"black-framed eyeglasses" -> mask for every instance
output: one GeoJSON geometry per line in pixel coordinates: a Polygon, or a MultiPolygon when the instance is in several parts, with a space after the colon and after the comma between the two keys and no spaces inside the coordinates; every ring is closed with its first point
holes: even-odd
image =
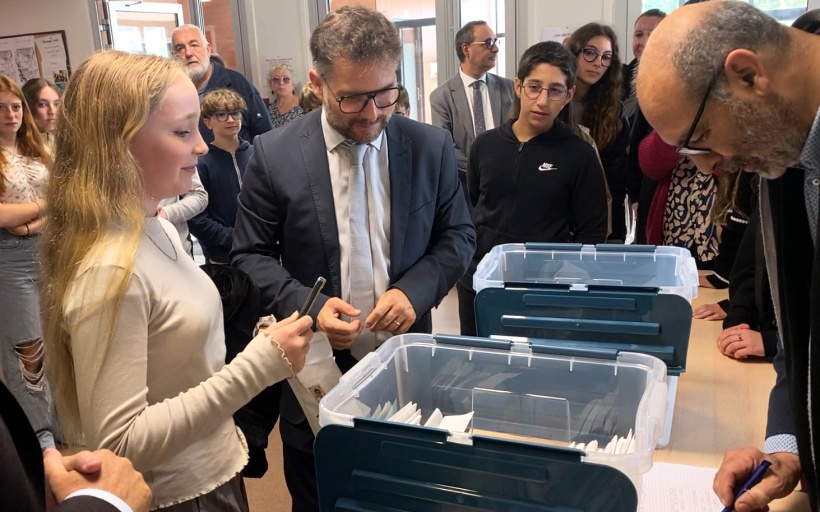
{"type": "Polygon", "coordinates": [[[553,86],[543,87],[539,84],[534,82],[529,82],[522,85],[521,88],[525,95],[532,100],[537,100],[541,95],[542,91],[547,91],[547,96],[549,100],[556,101],[564,100],[567,96],[569,91],[565,88],[553,86]]]}
{"type": "Polygon", "coordinates": [[[705,148],[693,148],[689,147],[691,139],[698,125],[713,87],[723,70],[721,67],[710,79],[703,97],[696,114],[683,142],[676,150],[677,154],[688,156],[706,155],[712,153],[711,149],[705,148]]]}
{"type": "Polygon", "coordinates": [[[488,50],[492,50],[493,47],[498,47],[500,44],[500,38],[488,38],[482,41],[477,41],[469,43],[471,45],[484,45],[488,50]]]}
{"type": "Polygon", "coordinates": [[[362,112],[367,106],[368,102],[372,100],[376,107],[380,109],[386,108],[395,105],[399,98],[402,86],[393,86],[375,91],[357,94],[341,96],[336,96],[326,79],[322,77],[325,83],[339,105],[340,111],[347,114],[354,114],[362,112]]]}
{"type": "Polygon", "coordinates": [[[581,53],[585,61],[590,63],[594,63],[600,56],[601,60],[601,65],[604,67],[608,67],[611,65],[613,58],[613,53],[599,53],[595,48],[587,47],[582,49],[581,53]]]}
{"type": "Polygon", "coordinates": [[[226,121],[228,117],[234,120],[240,120],[242,116],[242,112],[237,110],[238,111],[232,111],[228,112],[224,111],[216,111],[213,115],[218,121],[222,122],[226,121]]]}

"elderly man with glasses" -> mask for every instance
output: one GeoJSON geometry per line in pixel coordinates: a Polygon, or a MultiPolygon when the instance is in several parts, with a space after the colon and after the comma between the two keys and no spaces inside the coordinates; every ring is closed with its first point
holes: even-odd
{"type": "Polygon", "coordinates": [[[435,89],[430,96],[432,124],[448,130],[453,136],[460,179],[469,205],[466,186],[467,157],[470,147],[476,136],[485,131],[501,125],[508,120],[514,97],[512,81],[488,72],[497,65],[500,42],[493,31],[485,21],[473,21],[468,23],[457,32],[455,39],[456,52],[461,64],[457,74],[435,89]]]}
{"type": "Polygon", "coordinates": [[[820,421],[820,408],[817,403],[820,366],[820,253],[817,249],[820,172],[820,71],[812,64],[820,61],[820,38],[781,25],[762,12],[742,2],[711,2],[679,8],[658,25],[644,52],[635,86],[642,112],[666,143],[676,146],[678,153],[690,157],[701,171],[755,172],[761,176],[759,211],[767,265],[781,342],[774,363],[778,376],[770,398],[765,446],[728,451],[713,486],[722,502],[740,512],[766,509],[770,501],[789,494],[803,475],[813,511],[819,511],[820,442],[814,429],[820,421]],[[733,495],[764,460],[772,464],[761,480],[734,503],[733,495]]]}
{"type": "MultiPolygon", "coordinates": [[[[281,319],[289,316],[301,307],[319,276],[328,281],[309,315],[315,319],[315,339],[325,336],[334,350],[335,361],[344,372],[394,334],[432,331],[431,309],[440,303],[465,271],[475,250],[475,234],[457,175],[452,137],[445,131],[392,113],[401,91],[395,76],[402,49],[396,27],[379,12],[349,5],[329,14],[316,28],[309,42],[314,64],[308,75],[315,94],[321,99],[323,108],[302,116],[286,126],[256,138],[254,153],[244,177],[234,232],[232,263],[252,277],[262,292],[263,309],[281,319]]],[[[283,442],[285,477],[296,512],[319,511],[312,446],[314,437],[308,422],[289,385],[283,387],[280,429],[283,442]]]]}

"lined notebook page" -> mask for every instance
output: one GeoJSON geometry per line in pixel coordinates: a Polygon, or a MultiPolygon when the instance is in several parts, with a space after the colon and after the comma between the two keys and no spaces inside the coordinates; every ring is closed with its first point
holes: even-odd
{"type": "Polygon", "coordinates": [[[713,468],[705,468],[675,464],[655,462],[651,470],[644,475],[639,511],[644,512],[657,512],[661,511],[674,512],[720,512],[724,507],[712,490],[713,480],[717,470],[713,468]]]}

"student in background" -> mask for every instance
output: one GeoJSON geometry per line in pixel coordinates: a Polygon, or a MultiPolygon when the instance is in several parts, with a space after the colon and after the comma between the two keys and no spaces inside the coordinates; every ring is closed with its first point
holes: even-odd
{"type": "Polygon", "coordinates": [[[61,102],[61,92],[53,83],[41,78],[28,80],[22,88],[25,98],[44,143],[50,154],[54,154],[54,134],[56,130],[57,117],[61,102]]]}
{"type": "Polygon", "coordinates": [[[623,66],[622,99],[627,117],[631,125],[633,125],[634,116],[638,108],[637,98],[632,87],[633,78],[645,46],[651,34],[662,19],[666,17],[666,13],[658,9],[650,9],[641,14],[636,21],[634,26],[632,44],[634,59],[627,65],[623,66]]]}
{"type": "Polygon", "coordinates": [[[299,100],[299,105],[305,113],[307,113],[321,106],[321,102],[314,93],[311,83],[308,81],[302,88],[299,100]]]}
{"type": "Polygon", "coordinates": [[[573,100],[573,114],[576,122],[589,129],[598,149],[612,198],[611,207],[612,230],[609,241],[622,243],[626,235],[625,201],[628,178],[628,167],[629,126],[621,100],[622,74],[616,35],[611,27],[594,22],[577,29],[565,44],[578,60],[578,71],[577,88],[573,100]]]}
{"type": "Polygon", "coordinates": [[[411,108],[408,91],[402,86],[399,93],[399,97],[397,102],[394,107],[394,114],[396,115],[405,116],[409,117],[411,112],[411,108]]]}
{"type": "Polygon", "coordinates": [[[205,210],[187,222],[191,232],[200,242],[207,263],[230,264],[229,254],[233,241],[233,227],[235,222],[237,206],[237,197],[241,189],[244,172],[253,151],[253,146],[247,141],[241,140],[238,135],[241,127],[243,113],[247,107],[242,97],[230,89],[221,89],[207,93],[201,105],[201,115],[206,126],[213,131],[214,139],[209,146],[209,153],[198,158],[197,169],[201,182],[208,193],[209,201],[205,210]]]}
{"type": "Polygon", "coordinates": [[[49,377],[53,379],[57,406],[67,441],[76,442],[81,431],[88,449],[105,448],[130,459],[154,492],[151,507],[173,512],[209,510],[248,512],[241,472],[248,459],[246,445],[231,415],[267,386],[295,375],[303,366],[313,320],[294,315],[262,331],[227,365],[221,297],[212,281],[191,259],[184,256],[178,234],[168,222],[156,215],[158,199],[188,191],[198,158],[208,150],[198,130],[200,105],[196,90],[183,68],[171,59],[113,51],[95,52],[79,67],[66,91],[57,138],[57,151],[48,194],[50,218],[42,252],[45,285],[43,296],[49,377]]]}
{"type": "Polygon", "coordinates": [[[467,180],[473,220],[477,231],[477,249],[466,274],[458,281],[459,310],[462,335],[476,335],[474,306],[475,294],[472,284],[473,275],[479,262],[497,244],[532,242],[575,242],[592,244],[605,242],[607,225],[606,186],[595,149],[576,135],[571,124],[571,102],[575,91],[577,60],[566,48],[555,42],[543,42],[530,47],[522,56],[514,84],[515,99],[511,118],[499,127],[480,134],[470,149],[467,180]]]}
{"type": "Polygon", "coordinates": [[[44,347],[40,316],[38,259],[39,255],[40,233],[46,223],[46,205],[44,194],[51,157],[43,143],[22,91],[11,77],[0,74],[0,362],[7,384],[25,412],[38,437],[42,449],[55,446],[50,411],[50,391],[44,375],[43,353],[44,347]]]}

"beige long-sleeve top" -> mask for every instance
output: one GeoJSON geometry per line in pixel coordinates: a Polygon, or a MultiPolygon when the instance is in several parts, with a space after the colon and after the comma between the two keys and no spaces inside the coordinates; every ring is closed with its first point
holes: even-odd
{"type": "Polygon", "coordinates": [[[293,375],[281,349],[260,334],[230,364],[224,365],[225,349],[221,300],[213,283],[183,251],[176,229],[164,219],[148,218],[128,282],[126,294],[115,317],[110,346],[108,341],[114,305],[109,300],[100,307],[107,285],[124,275],[115,244],[94,252],[81,266],[64,306],[64,321],[71,338],[80,414],[86,441],[90,449],[105,448],[130,459],[154,492],[153,508],[171,505],[207,493],[238,474],[247,462],[247,447],[241,432],[236,428],[231,415],[265,387],[293,375]]]}

